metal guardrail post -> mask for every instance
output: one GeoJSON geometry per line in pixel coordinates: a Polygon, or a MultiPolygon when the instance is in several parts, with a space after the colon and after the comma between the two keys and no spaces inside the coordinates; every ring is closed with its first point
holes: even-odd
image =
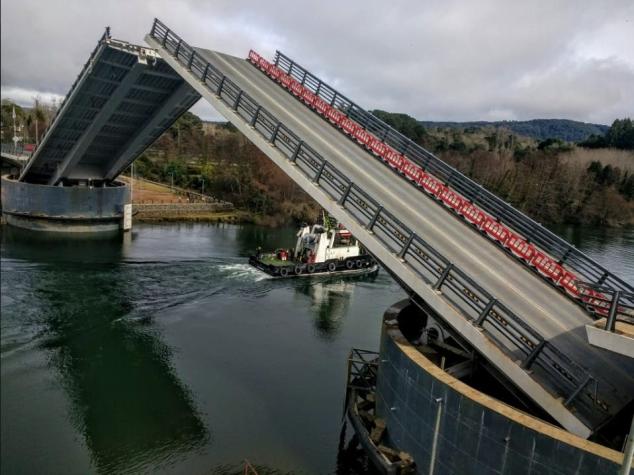
{"type": "Polygon", "coordinates": [[[292,163],[296,163],[296,161],[302,146],[303,146],[303,141],[299,140],[297,145],[290,160],[292,163]]]}
{"type": "Polygon", "coordinates": [[[177,60],[179,60],[179,54],[182,42],[182,39],[179,39],[179,41],[174,54],[177,60]]]}
{"type": "Polygon", "coordinates": [[[521,365],[522,368],[528,370],[532,365],[541,351],[542,351],[546,344],[546,340],[542,340],[539,344],[535,346],[529,355],[524,360],[521,365]]]}
{"type": "Polygon", "coordinates": [[[189,61],[188,62],[188,69],[191,70],[193,62],[196,53],[192,48],[192,50],[189,61]]]}
{"type": "Polygon", "coordinates": [[[595,379],[590,375],[588,375],[584,381],[580,384],[566,400],[563,404],[565,407],[569,406],[572,402],[579,394],[589,383],[592,379],[595,379]]]}
{"type": "MultiPolygon", "coordinates": [[[[570,254],[572,250],[572,248],[568,248],[561,257],[559,261],[563,264],[564,263],[565,263],[570,254]]],[[[527,241],[528,243],[528,240],[527,241]]]]}
{"type": "Polygon", "coordinates": [[[327,163],[326,160],[324,160],[321,165],[319,169],[316,173],[313,179],[313,182],[317,184],[318,184],[320,178],[322,174],[326,164],[327,163]]]}
{"type": "Polygon", "coordinates": [[[598,285],[602,285],[609,276],[610,275],[608,271],[605,271],[598,281],[597,282],[598,285]]]}
{"type": "Polygon", "coordinates": [[[344,192],[338,201],[339,206],[343,206],[352,188],[353,184],[350,180],[344,192]]]}
{"type": "MultiPolygon", "coordinates": [[[[362,124],[360,124],[363,128],[364,130],[368,130],[368,126],[370,118],[369,115],[365,117],[365,119],[362,124]]],[[[353,106],[355,105],[351,105],[351,108],[355,107],[353,106]]]]}
{"type": "Polygon", "coordinates": [[[479,327],[481,327],[490,312],[498,301],[494,298],[491,298],[483,310],[475,321],[475,324],[479,327]]]}
{"type": "Polygon", "coordinates": [[[216,91],[216,95],[220,98],[222,90],[226,78],[227,77],[223,76],[220,81],[216,91]]]}
{"type": "Polygon", "coordinates": [[[411,232],[410,235],[400,251],[399,250],[398,257],[401,259],[403,259],[409,248],[415,236],[414,232],[411,232]]]}
{"type": "Polygon", "coordinates": [[[281,122],[278,122],[274,130],[271,135],[271,138],[269,139],[269,143],[274,144],[278,133],[281,126],[281,122]]]}
{"type": "MultiPolygon", "coordinates": [[[[234,111],[237,111],[239,105],[243,92],[244,91],[240,90],[237,95],[232,107],[234,111]]],[[[279,128],[279,125],[278,126],[279,128]]]]}
{"type": "Polygon", "coordinates": [[[251,127],[255,127],[261,108],[262,107],[258,105],[252,118],[250,122],[251,127]]]}
{"type": "Polygon", "coordinates": [[[454,267],[452,263],[449,263],[443,271],[438,280],[433,286],[434,290],[440,290],[444,282],[453,268],[454,267]]]}
{"type": "Polygon", "coordinates": [[[618,312],[618,303],[622,292],[618,290],[613,293],[613,296],[605,328],[606,331],[614,332],[615,328],[616,321],[616,317],[618,312]]]}
{"type": "Polygon", "coordinates": [[[204,83],[206,83],[207,74],[209,69],[209,63],[207,63],[204,70],[202,75],[201,80],[204,83]]]}
{"type": "Polygon", "coordinates": [[[382,206],[378,206],[376,211],[372,219],[368,225],[367,228],[371,232],[379,216],[383,209],[383,207],[382,206]]]}

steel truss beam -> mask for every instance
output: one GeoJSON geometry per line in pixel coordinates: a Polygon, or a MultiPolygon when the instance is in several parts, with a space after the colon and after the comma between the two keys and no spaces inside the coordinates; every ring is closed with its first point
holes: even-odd
{"type": "Polygon", "coordinates": [[[86,129],[80,138],[66,155],[63,160],[58,166],[55,174],[49,180],[48,185],[56,185],[62,177],[69,172],[70,169],[78,163],[90,145],[101,128],[106,125],[113,112],[129,92],[143,72],[145,65],[138,61],[121,82],[101,110],[86,129]]]}

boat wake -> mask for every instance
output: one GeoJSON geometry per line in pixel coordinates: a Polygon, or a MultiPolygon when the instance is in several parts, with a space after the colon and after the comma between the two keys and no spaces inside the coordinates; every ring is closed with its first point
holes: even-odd
{"type": "Polygon", "coordinates": [[[218,266],[218,270],[227,277],[238,280],[259,282],[260,281],[270,279],[270,277],[247,263],[233,263],[231,264],[223,264],[218,266]]]}

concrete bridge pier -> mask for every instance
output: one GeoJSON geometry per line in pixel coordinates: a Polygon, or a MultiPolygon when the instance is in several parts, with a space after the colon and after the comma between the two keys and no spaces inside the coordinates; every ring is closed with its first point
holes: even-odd
{"type": "Polygon", "coordinates": [[[54,186],[24,182],[11,175],[4,175],[1,181],[2,217],[7,224],[18,227],[38,231],[77,233],[90,233],[113,232],[130,229],[131,225],[131,210],[129,186],[122,182],[116,181],[98,186],[93,186],[87,181],[68,186],[54,186]]]}

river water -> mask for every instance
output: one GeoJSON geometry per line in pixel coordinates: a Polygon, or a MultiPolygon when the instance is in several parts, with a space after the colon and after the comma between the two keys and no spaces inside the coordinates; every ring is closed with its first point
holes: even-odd
{"type": "MultiPolygon", "coordinates": [[[[250,226],[182,224],[178,225],[137,225],[132,233],[119,240],[74,240],[39,237],[6,227],[2,229],[1,328],[1,449],[2,473],[239,473],[246,458],[262,473],[354,473],[355,469],[342,460],[339,450],[347,355],[352,347],[377,350],[382,312],[405,294],[384,272],[370,278],[269,280],[246,264],[246,258],[259,244],[265,249],[293,245],[294,229],[272,229],[250,226]]],[[[562,229],[557,230],[609,268],[634,282],[634,230],[604,231],[562,229]]]]}

